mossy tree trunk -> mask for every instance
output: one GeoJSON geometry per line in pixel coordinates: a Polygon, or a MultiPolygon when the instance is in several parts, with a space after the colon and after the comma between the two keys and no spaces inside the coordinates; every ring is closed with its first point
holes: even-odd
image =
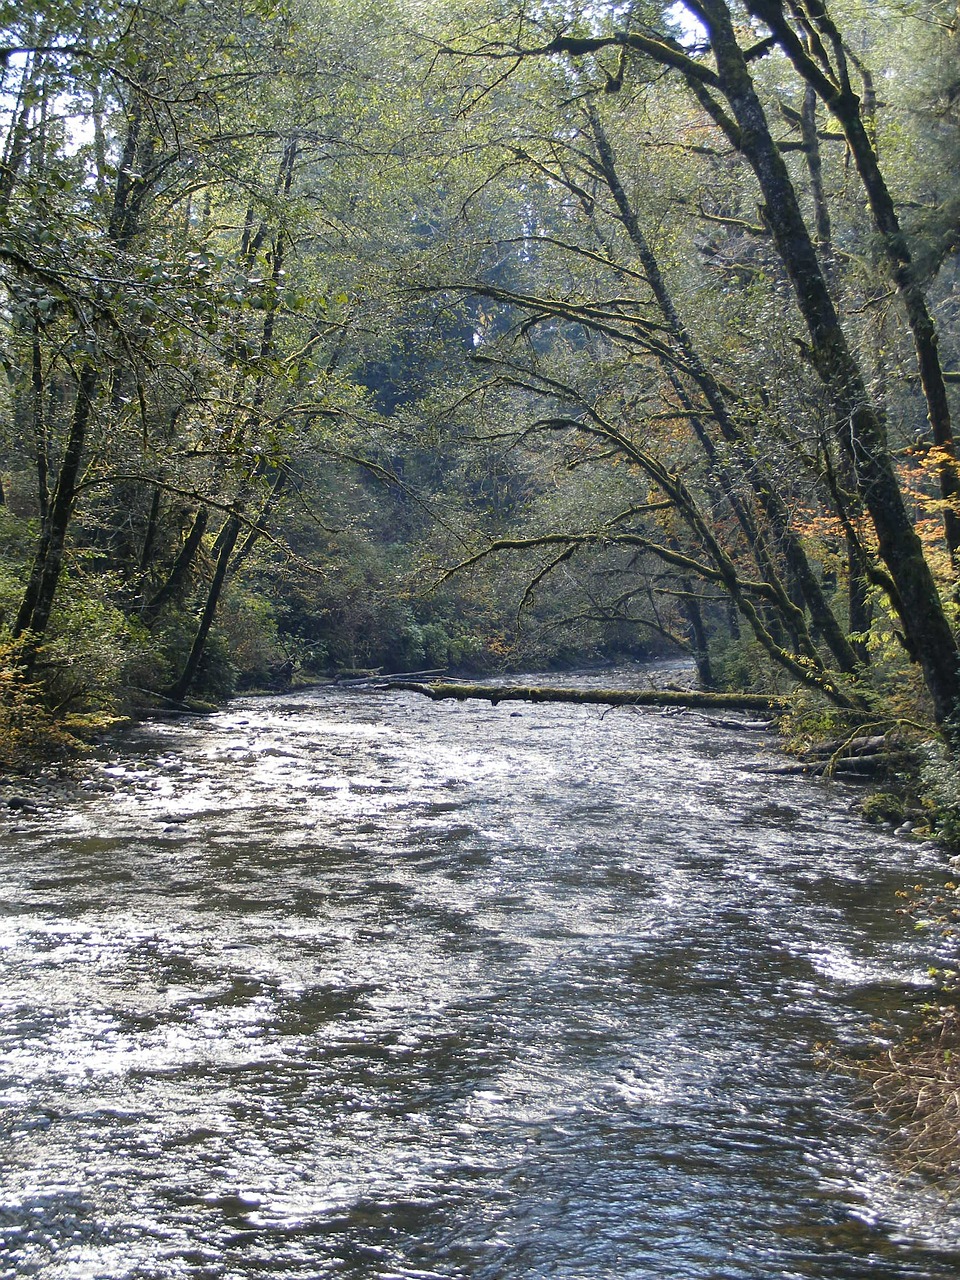
{"type": "Polygon", "coordinates": [[[863,377],[848,344],[786,165],[773,137],[742,49],[738,44],[730,10],[722,0],[693,0],[692,5],[705,21],[716,60],[719,87],[734,116],[726,130],[753,169],[765,202],[764,212],[812,342],[811,357],[832,398],[837,443],[850,459],[860,494],[876,531],[880,556],[889,571],[895,590],[893,599],[910,653],[921,665],[938,724],[953,737],[951,724],[960,703],[960,653],[919,539],[903,499],[880,417],[869,396],[863,377]]]}

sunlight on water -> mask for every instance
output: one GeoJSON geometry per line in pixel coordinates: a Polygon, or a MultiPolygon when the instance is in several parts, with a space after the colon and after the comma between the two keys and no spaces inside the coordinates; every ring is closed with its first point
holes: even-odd
{"type": "Polygon", "coordinates": [[[9,832],[0,882],[0,1118],[4,1131],[0,1215],[2,1275],[107,1280],[442,1277],[446,1280],[799,1277],[944,1280],[960,1266],[960,1229],[948,1204],[896,1174],[850,1080],[820,1071],[810,1049],[817,1040],[861,1043],[873,1016],[921,991],[927,957],[895,911],[897,888],[935,869],[937,852],[861,826],[841,786],[763,774],[770,749],[761,738],[685,717],[557,705],[516,710],[329,689],[272,699],[244,699],[210,718],[144,727],[126,737],[71,806],[9,832]]]}

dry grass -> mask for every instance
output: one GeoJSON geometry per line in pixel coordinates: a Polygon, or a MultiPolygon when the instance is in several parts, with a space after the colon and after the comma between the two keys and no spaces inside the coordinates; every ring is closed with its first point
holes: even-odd
{"type": "Polygon", "coordinates": [[[874,1106],[894,1125],[894,1141],[899,1157],[907,1171],[918,1173],[953,1191],[960,1188],[960,1013],[954,1008],[939,1010],[919,1032],[874,1059],[843,1064],[869,1083],[874,1106]]]}

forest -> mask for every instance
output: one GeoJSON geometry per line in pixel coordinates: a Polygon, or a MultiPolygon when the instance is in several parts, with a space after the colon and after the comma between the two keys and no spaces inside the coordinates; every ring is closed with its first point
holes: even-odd
{"type": "Polygon", "coordinates": [[[960,483],[955,456],[960,218],[960,11],[945,0],[777,0],[597,3],[281,0],[49,2],[3,6],[0,189],[0,354],[4,370],[0,473],[0,752],[8,768],[127,714],[343,671],[519,671],[681,651],[693,658],[702,687],[790,694],[797,724],[875,726],[921,736],[943,807],[960,800],[949,759],[958,731],[957,559],[960,554],[960,483]]]}

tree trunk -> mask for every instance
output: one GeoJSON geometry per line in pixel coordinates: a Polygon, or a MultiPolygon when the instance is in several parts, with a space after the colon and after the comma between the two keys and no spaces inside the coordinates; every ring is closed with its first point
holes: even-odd
{"type": "Polygon", "coordinates": [[[678,691],[595,689],[591,690],[557,687],[507,686],[443,683],[423,683],[399,680],[389,680],[375,687],[385,690],[408,690],[436,700],[487,700],[494,706],[504,701],[554,702],[610,706],[693,708],[717,708],[775,712],[785,709],[787,703],[782,699],[763,695],[688,691],[678,691]]]}
{"type": "Polygon", "coordinates": [[[150,563],[158,527],[161,501],[161,491],[159,485],[154,485],[150,508],[146,524],[139,560],[139,567],[141,572],[145,572],[150,563]]]}
{"type": "Polygon", "coordinates": [[[832,232],[830,215],[823,180],[816,116],[817,96],[812,86],[807,85],[805,90],[801,118],[801,133],[810,180],[811,191],[813,198],[818,248],[824,253],[830,253],[832,232]]]}
{"type": "Polygon", "coordinates": [[[240,518],[234,513],[227,520],[222,531],[220,550],[214,574],[201,615],[190,653],[181,675],[168,692],[170,697],[181,702],[192,686],[205,650],[208,637],[217,609],[225,580],[230,558],[241,528],[240,518]]]}
{"type": "MultiPolygon", "coordinates": [[[[782,0],[751,0],[747,7],[768,25],[799,74],[813,87],[840,124],[862,181],[891,276],[901,300],[914,341],[917,362],[934,443],[951,456],[937,469],[943,503],[944,534],[952,557],[956,557],[960,544],[960,485],[949,405],[939,352],[936,327],[923,290],[914,271],[910,253],[871,138],[861,113],[861,102],[849,83],[840,36],[820,2],[809,6],[817,23],[829,37],[839,59],[837,82],[826,75],[807,53],[784,15],[782,0]]],[[[717,9],[716,0],[712,0],[704,9],[717,9]]],[[[872,94],[872,85],[867,78],[867,88],[872,94]]]]}
{"type": "MultiPolygon", "coordinates": [[[[0,159],[0,216],[6,216],[18,180],[28,159],[30,139],[30,116],[40,97],[44,57],[37,53],[29,53],[22,72],[17,98],[10,113],[11,124],[0,159]]],[[[38,34],[38,43],[43,44],[47,38],[45,25],[38,34]]]]}
{"type": "MultiPolygon", "coordinates": [[[[46,633],[63,564],[66,536],[76,505],[76,490],[95,396],[101,379],[101,369],[97,363],[89,363],[80,370],[70,428],[46,519],[41,530],[30,575],[13,629],[14,636],[22,639],[19,664],[24,673],[29,676],[46,633]]],[[[137,229],[136,215],[147,187],[142,179],[130,177],[140,142],[142,113],[139,92],[134,89],[134,108],[129,120],[122,164],[118,172],[108,228],[110,238],[119,249],[125,248],[137,229]],[[136,182],[140,184],[139,203],[131,200],[136,182]]],[[[45,469],[47,458],[45,445],[37,464],[45,469]]],[[[94,322],[91,336],[95,344],[100,339],[94,322]]],[[[42,370],[37,369],[35,355],[33,377],[42,376],[42,370]]]]}
{"type": "Polygon", "coordinates": [[[685,579],[680,582],[684,593],[680,603],[688,621],[692,652],[701,689],[709,691],[714,688],[715,683],[710,659],[708,639],[699,600],[694,592],[692,581],[685,579]]]}
{"type": "Polygon", "coordinates": [[[260,514],[256,521],[250,525],[246,536],[237,550],[230,568],[231,574],[235,573],[251,552],[264,531],[264,525],[267,517],[278,501],[286,484],[287,478],[287,471],[282,468],[277,473],[269,492],[261,508],[260,514]]]}
{"type": "MultiPolygon", "coordinates": [[[[848,602],[850,631],[863,636],[869,631],[872,621],[872,613],[868,592],[868,574],[862,547],[857,539],[853,537],[849,531],[845,531],[848,577],[848,602]]],[[[865,641],[861,639],[853,642],[865,666],[870,660],[865,641]]]]}
{"type": "Polygon", "coordinates": [[[76,489],[94,397],[99,379],[99,369],[89,364],[80,373],[70,432],[47,519],[35,555],[32,569],[13,629],[14,637],[24,637],[20,664],[26,674],[30,674],[35,663],[37,650],[46,632],[62,567],[66,535],[75,505],[76,489]]]}
{"type": "Polygon", "coordinates": [[[44,406],[45,392],[41,340],[41,327],[39,309],[34,309],[31,349],[31,415],[35,454],[38,505],[40,517],[41,529],[45,527],[49,513],[49,474],[47,440],[44,406]]]}
{"type": "Polygon", "coordinates": [[[869,398],[861,372],[849,348],[788,173],[755,90],[726,5],[719,0],[696,0],[695,6],[707,22],[721,86],[739,128],[737,144],[756,174],[765,202],[765,213],[811,338],[813,356],[819,375],[832,394],[838,442],[850,458],[861,494],[878,536],[879,553],[896,586],[900,616],[909,648],[922,667],[938,725],[947,733],[960,701],[960,654],[918,537],[907,512],[878,415],[869,398]]]}
{"type": "MultiPolygon", "coordinates": [[[[740,426],[734,421],[717,380],[704,364],[690,334],[676,308],[654,254],[645,237],[617,173],[613,152],[596,112],[591,107],[589,116],[602,172],[616,204],[622,224],[634,246],[652,292],[696,384],[700,388],[724,439],[735,447],[744,464],[744,472],[773,531],[784,552],[787,568],[798,584],[814,624],[841,672],[854,674],[860,665],[825,597],[801,543],[792,528],[786,504],[761,470],[740,426]]],[[[772,577],[788,629],[798,634],[799,651],[813,657],[816,652],[802,615],[784,591],[778,576],[767,558],[766,574],[772,577]]],[[[717,456],[703,429],[694,428],[709,458],[717,456]]],[[[740,515],[741,523],[749,535],[749,527],[740,515]]]]}
{"type": "Polygon", "coordinates": [[[189,533],[166,579],[150,600],[145,603],[141,611],[141,618],[148,627],[153,623],[163,607],[179,593],[194,562],[209,521],[209,510],[205,505],[198,509],[189,533]]]}

